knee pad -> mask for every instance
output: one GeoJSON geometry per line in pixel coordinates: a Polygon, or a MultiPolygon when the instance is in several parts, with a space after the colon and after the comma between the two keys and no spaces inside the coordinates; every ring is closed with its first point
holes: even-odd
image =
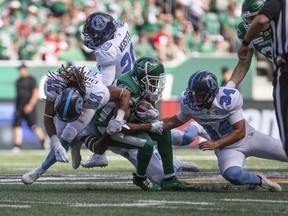
{"type": "Polygon", "coordinates": [[[71,141],[75,139],[73,138],[77,138],[76,137],[78,133],[78,132],[75,128],[68,125],[67,125],[63,131],[61,135],[61,138],[69,142],[73,142],[71,141]]]}
{"type": "Polygon", "coordinates": [[[183,132],[184,132],[182,143],[182,145],[188,145],[192,142],[193,142],[196,137],[198,134],[198,128],[196,126],[192,125],[188,126],[186,129],[185,128],[183,132]]]}

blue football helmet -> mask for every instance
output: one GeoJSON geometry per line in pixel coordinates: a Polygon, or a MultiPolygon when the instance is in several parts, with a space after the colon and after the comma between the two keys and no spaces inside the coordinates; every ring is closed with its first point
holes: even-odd
{"type": "Polygon", "coordinates": [[[201,109],[204,105],[212,103],[217,94],[219,89],[218,85],[217,78],[214,74],[205,70],[200,70],[195,73],[189,78],[188,87],[185,92],[188,94],[190,108],[195,109],[195,106],[201,109]],[[202,99],[201,103],[197,102],[195,98],[197,97],[198,96],[202,97],[202,99]]]}
{"type": "Polygon", "coordinates": [[[102,12],[95,12],[90,15],[89,15],[84,24],[82,33],[84,36],[84,45],[89,48],[95,50],[96,48],[112,38],[113,37],[116,30],[116,22],[114,18],[110,15],[102,12]]]}
{"type": "Polygon", "coordinates": [[[81,115],[83,108],[83,98],[77,89],[73,87],[69,88],[64,89],[62,92],[56,99],[54,105],[54,109],[58,118],[59,119],[65,122],[70,122],[74,121],[81,115]]]}

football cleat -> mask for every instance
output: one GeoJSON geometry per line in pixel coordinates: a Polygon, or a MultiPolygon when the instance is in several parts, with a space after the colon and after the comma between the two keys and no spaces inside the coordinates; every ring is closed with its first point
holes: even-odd
{"type": "Polygon", "coordinates": [[[71,151],[72,165],[73,168],[76,169],[80,166],[81,160],[82,159],[81,156],[80,152],[82,144],[82,142],[78,141],[77,140],[75,144],[70,147],[71,151]]]}
{"type": "Polygon", "coordinates": [[[179,191],[188,190],[192,191],[190,190],[195,190],[195,187],[192,185],[181,181],[175,176],[171,179],[164,179],[163,183],[162,184],[162,190],[170,190],[179,191]]]}
{"type": "Polygon", "coordinates": [[[22,181],[23,183],[28,185],[31,184],[37,180],[40,176],[46,172],[46,170],[45,170],[40,166],[38,167],[37,167],[31,171],[27,173],[22,176],[22,181]]]}
{"type": "Polygon", "coordinates": [[[145,191],[154,192],[159,191],[161,190],[161,186],[157,184],[151,182],[147,177],[148,176],[144,177],[138,177],[136,173],[133,173],[133,183],[137,186],[141,188],[145,191]]]}
{"type": "Polygon", "coordinates": [[[178,158],[173,158],[173,161],[174,167],[177,167],[177,170],[175,171],[180,171],[195,172],[199,172],[200,169],[198,165],[194,163],[190,162],[187,162],[176,159],[178,158]]]}
{"type": "Polygon", "coordinates": [[[105,154],[101,155],[94,153],[94,154],[90,156],[90,158],[86,161],[80,164],[84,167],[87,168],[100,167],[104,167],[108,166],[108,162],[107,158],[105,154]]]}
{"type": "Polygon", "coordinates": [[[260,178],[261,184],[260,182],[260,187],[264,188],[270,190],[268,191],[277,192],[282,191],[282,188],[278,183],[271,181],[268,179],[262,174],[258,174],[256,175],[260,178]]]}

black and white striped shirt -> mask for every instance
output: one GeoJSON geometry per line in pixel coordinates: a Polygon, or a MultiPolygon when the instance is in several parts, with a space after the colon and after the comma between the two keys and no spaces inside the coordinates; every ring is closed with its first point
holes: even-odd
{"type": "Polygon", "coordinates": [[[273,37],[273,53],[274,59],[279,55],[284,54],[288,54],[288,13],[287,15],[288,9],[288,0],[266,0],[266,1],[264,5],[258,14],[262,14],[266,16],[270,19],[270,24],[272,29],[273,37]]]}

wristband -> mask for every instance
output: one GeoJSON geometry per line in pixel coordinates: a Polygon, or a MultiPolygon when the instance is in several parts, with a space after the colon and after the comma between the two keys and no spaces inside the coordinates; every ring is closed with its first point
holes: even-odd
{"type": "Polygon", "coordinates": [[[231,88],[235,88],[236,86],[235,82],[234,82],[230,80],[230,82],[229,80],[225,86],[226,87],[231,88]]]}
{"type": "Polygon", "coordinates": [[[125,111],[121,110],[123,109],[118,109],[117,112],[116,118],[114,118],[118,121],[122,121],[123,120],[125,115],[125,111]]]}
{"type": "Polygon", "coordinates": [[[52,146],[56,148],[58,148],[61,144],[59,139],[57,135],[55,135],[57,134],[53,135],[50,137],[52,146]]]}
{"type": "Polygon", "coordinates": [[[252,42],[247,42],[244,38],[242,41],[242,45],[247,46],[252,42]]]}

